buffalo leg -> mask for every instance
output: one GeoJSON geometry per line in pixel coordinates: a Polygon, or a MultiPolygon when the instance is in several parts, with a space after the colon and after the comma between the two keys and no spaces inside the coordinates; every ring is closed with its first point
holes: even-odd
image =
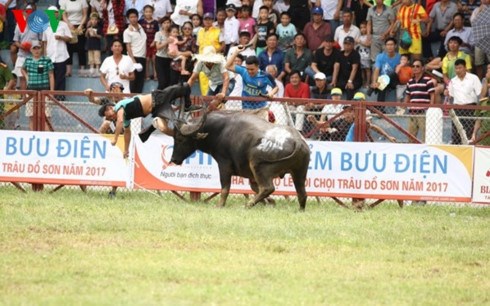
{"type": "Polygon", "coordinates": [[[254,167],[252,165],[251,169],[254,175],[255,181],[258,186],[258,191],[254,198],[248,202],[247,207],[253,207],[259,202],[265,199],[274,192],[275,189],[273,183],[272,178],[268,177],[261,172],[263,171],[267,174],[267,167],[263,167],[260,170],[259,167],[254,167]]]}
{"type": "Polygon", "coordinates": [[[231,186],[231,174],[225,173],[220,169],[220,180],[222,189],[221,190],[220,198],[219,202],[217,206],[220,207],[224,207],[226,203],[227,197],[228,197],[231,186]]]}
{"type": "Polygon", "coordinates": [[[305,169],[307,170],[306,166],[304,169],[300,169],[295,171],[291,173],[297,194],[298,200],[300,207],[300,211],[304,211],[305,209],[307,196],[306,192],[305,183],[307,175],[307,171],[303,170],[305,169]]]}
{"type": "MultiPolygon", "coordinates": [[[[259,188],[256,182],[252,179],[249,180],[251,189],[257,194],[259,193],[259,188]]],[[[275,203],[274,199],[268,197],[261,201],[265,206],[265,204],[269,204],[274,206],[275,204],[275,203]]]]}

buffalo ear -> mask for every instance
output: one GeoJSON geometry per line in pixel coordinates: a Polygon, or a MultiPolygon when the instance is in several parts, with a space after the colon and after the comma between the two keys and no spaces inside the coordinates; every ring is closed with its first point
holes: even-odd
{"type": "Polygon", "coordinates": [[[200,140],[198,139],[203,139],[207,137],[208,135],[208,133],[197,133],[195,137],[193,138],[200,140]]]}

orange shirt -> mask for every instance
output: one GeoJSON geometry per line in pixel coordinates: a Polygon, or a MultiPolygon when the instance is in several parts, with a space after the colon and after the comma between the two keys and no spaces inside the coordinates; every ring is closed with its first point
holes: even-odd
{"type": "Polygon", "coordinates": [[[397,15],[397,20],[400,21],[401,28],[408,29],[408,31],[412,37],[412,39],[421,39],[421,31],[420,20],[424,20],[428,18],[428,16],[424,8],[420,5],[416,4],[412,4],[411,6],[402,6],[399,11],[397,15]],[[418,20],[420,22],[413,22],[414,20],[416,21],[418,20]]]}
{"type": "Polygon", "coordinates": [[[399,83],[402,85],[406,85],[412,76],[412,68],[409,66],[405,66],[401,67],[398,73],[398,75],[399,83]]]}

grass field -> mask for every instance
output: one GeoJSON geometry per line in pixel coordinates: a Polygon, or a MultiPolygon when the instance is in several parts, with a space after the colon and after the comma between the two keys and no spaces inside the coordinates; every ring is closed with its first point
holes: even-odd
{"type": "Polygon", "coordinates": [[[244,198],[235,196],[225,209],[215,209],[212,204],[182,202],[168,193],[160,198],[148,193],[119,193],[116,200],[107,200],[106,193],[63,190],[53,194],[45,192],[23,194],[12,188],[0,187],[0,304],[91,305],[421,305],[490,305],[490,208],[435,206],[397,208],[396,204],[382,204],[375,209],[357,213],[327,202],[319,204],[312,200],[308,202],[305,213],[299,213],[297,202],[279,201],[277,207],[259,206],[249,209],[243,208],[244,198]]]}

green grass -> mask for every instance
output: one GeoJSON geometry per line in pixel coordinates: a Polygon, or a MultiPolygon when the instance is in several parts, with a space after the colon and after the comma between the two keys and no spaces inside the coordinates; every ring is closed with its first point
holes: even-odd
{"type": "Polygon", "coordinates": [[[244,197],[234,197],[225,209],[215,209],[212,204],[183,202],[168,194],[159,198],[147,193],[119,193],[117,200],[107,200],[106,193],[63,190],[53,194],[45,192],[23,194],[12,188],[1,187],[0,192],[0,304],[87,305],[376,305],[490,305],[490,210],[486,208],[439,206],[407,207],[400,209],[394,204],[382,204],[375,209],[357,213],[328,202],[309,201],[305,213],[299,213],[297,202],[280,201],[275,208],[260,205],[251,209],[243,209],[244,197]]]}

